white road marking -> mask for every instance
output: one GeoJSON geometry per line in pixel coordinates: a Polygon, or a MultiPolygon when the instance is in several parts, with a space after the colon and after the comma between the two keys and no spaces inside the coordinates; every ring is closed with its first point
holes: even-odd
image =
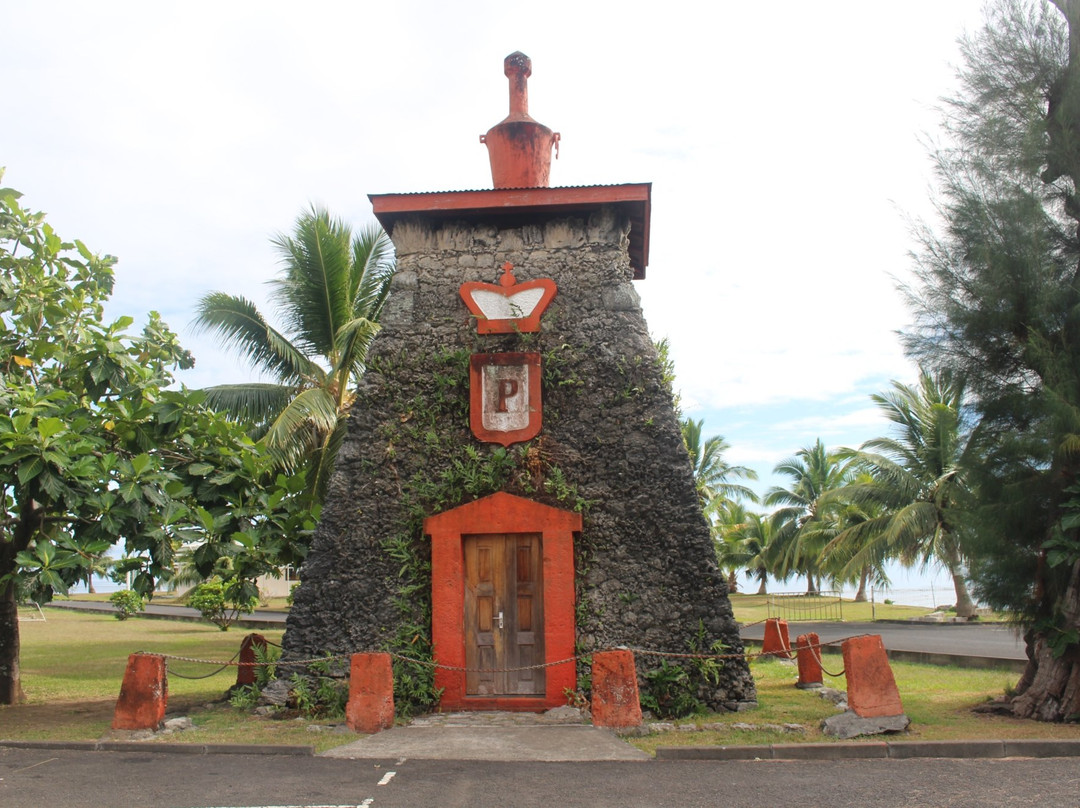
{"type": "Polygon", "coordinates": [[[388,784],[393,778],[397,773],[394,771],[388,771],[376,785],[383,786],[388,784]]]}

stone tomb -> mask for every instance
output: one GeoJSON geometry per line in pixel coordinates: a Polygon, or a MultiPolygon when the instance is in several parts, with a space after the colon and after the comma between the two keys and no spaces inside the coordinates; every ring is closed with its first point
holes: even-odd
{"type": "MultiPolygon", "coordinates": [[[[665,369],[646,327],[633,282],[648,262],[649,184],[570,188],[535,188],[373,196],[374,211],[395,242],[398,268],[349,421],[349,429],[287,625],[284,659],[383,650],[443,664],[433,677],[444,709],[545,709],[563,704],[590,668],[579,657],[619,647],[673,652],[740,653],[743,647],[697,496],[665,369]]],[[[717,684],[700,679],[696,695],[710,708],[735,710],[757,698],[744,658],[724,660],[717,684]]],[[[397,661],[396,674],[423,682],[432,669],[397,661]]],[[[638,676],[660,664],[659,658],[638,653],[638,676]]]]}
{"type": "MultiPolygon", "coordinates": [[[[423,532],[423,520],[499,491],[582,516],[582,528],[574,538],[574,643],[580,654],[622,645],[675,652],[706,651],[719,641],[729,653],[743,649],[706,523],[702,517],[668,382],[640,310],[629,253],[630,216],[617,204],[589,203],[571,216],[553,214],[520,224],[498,210],[440,222],[423,216],[403,218],[392,225],[399,267],[350,420],[349,431],[287,627],[285,647],[295,658],[369,650],[424,651],[431,638],[430,540],[423,532]],[[538,354],[542,419],[537,437],[507,447],[475,436],[469,415],[472,355],[503,353],[538,354]],[[477,321],[459,296],[462,283],[497,280],[508,261],[518,279],[551,278],[559,289],[534,333],[477,334],[477,321]]],[[[732,709],[756,695],[745,663],[726,660],[719,685],[702,695],[711,707],[732,709]]],[[[458,659],[464,650],[434,647],[434,658],[458,659]]],[[[562,691],[543,694],[544,706],[564,701],[562,691]]],[[[656,666],[658,659],[638,656],[639,671],[656,666]]]]}

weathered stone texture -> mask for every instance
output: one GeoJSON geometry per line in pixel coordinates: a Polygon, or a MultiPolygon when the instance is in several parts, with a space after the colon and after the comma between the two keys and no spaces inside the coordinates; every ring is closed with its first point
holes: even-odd
{"type": "MultiPolygon", "coordinates": [[[[569,218],[501,229],[491,224],[402,222],[394,228],[399,268],[350,421],[350,427],[310,556],[303,568],[285,639],[287,657],[380,650],[405,622],[427,620],[423,596],[410,596],[413,607],[394,602],[401,585],[401,562],[387,556],[386,541],[403,535],[419,555],[429,552],[419,532],[419,519],[493,492],[477,482],[470,491],[469,469],[491,464],[498,447],[475,440],[468,426],[468,355],[474,352],[533,351],[542,354],[544,411],[541,437],[509,450],[507,463],[513,466],[501,489],[567,509],[586,500],[584,530],[577,542],[578,640],[581,652],[626,646],[676,652],[707,651],[719,640],[727,653],[743,650],[723,579],[717,567],[709,531],[697,502],[692,474],[657,353],[644,323],[628,257],[628,221],[607,207],[585,221],[569,218]],[[457,290],[464,281],[496,281],[500,266],[509,259],[520,282],[542,277],[554,278],[559,290],[537,334],[479,335],[457,290]]],[[[733,709],[757,696],[744,660],[725,661],[720,685],[702,696],[712,707],[733,709]]],[[[658,665],[656,657],[638,657],[639,673],[658,665]]]]}

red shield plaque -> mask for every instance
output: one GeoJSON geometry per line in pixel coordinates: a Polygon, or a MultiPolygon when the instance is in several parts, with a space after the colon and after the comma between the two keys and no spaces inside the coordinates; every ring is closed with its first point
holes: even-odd
{"type": "Polygon", "coordinates": [[[542,420],[540,355],[536,353],[491,353],[473,355],[470,360],[470,425],[475,436],[482,441],[499,443],[505,446],[531,439],[540,432],[542,420]]]}

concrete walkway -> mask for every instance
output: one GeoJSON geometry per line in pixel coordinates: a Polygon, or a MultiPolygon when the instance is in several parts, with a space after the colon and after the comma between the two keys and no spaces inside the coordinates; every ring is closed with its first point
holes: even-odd
{"type": "Polygon", "coordinates": [[[629,744],[608,730],[585,725],[543,724],[539,715],[537,723],[508,725],[502,721],[513,713],[470,713],[468,721],[436,725],[417,723],[385,730],[323,753],[323,757],[467,760],[543,760],[547,762],[560,762],[592,760],[650,760],[651,756],[629,744]]]}

